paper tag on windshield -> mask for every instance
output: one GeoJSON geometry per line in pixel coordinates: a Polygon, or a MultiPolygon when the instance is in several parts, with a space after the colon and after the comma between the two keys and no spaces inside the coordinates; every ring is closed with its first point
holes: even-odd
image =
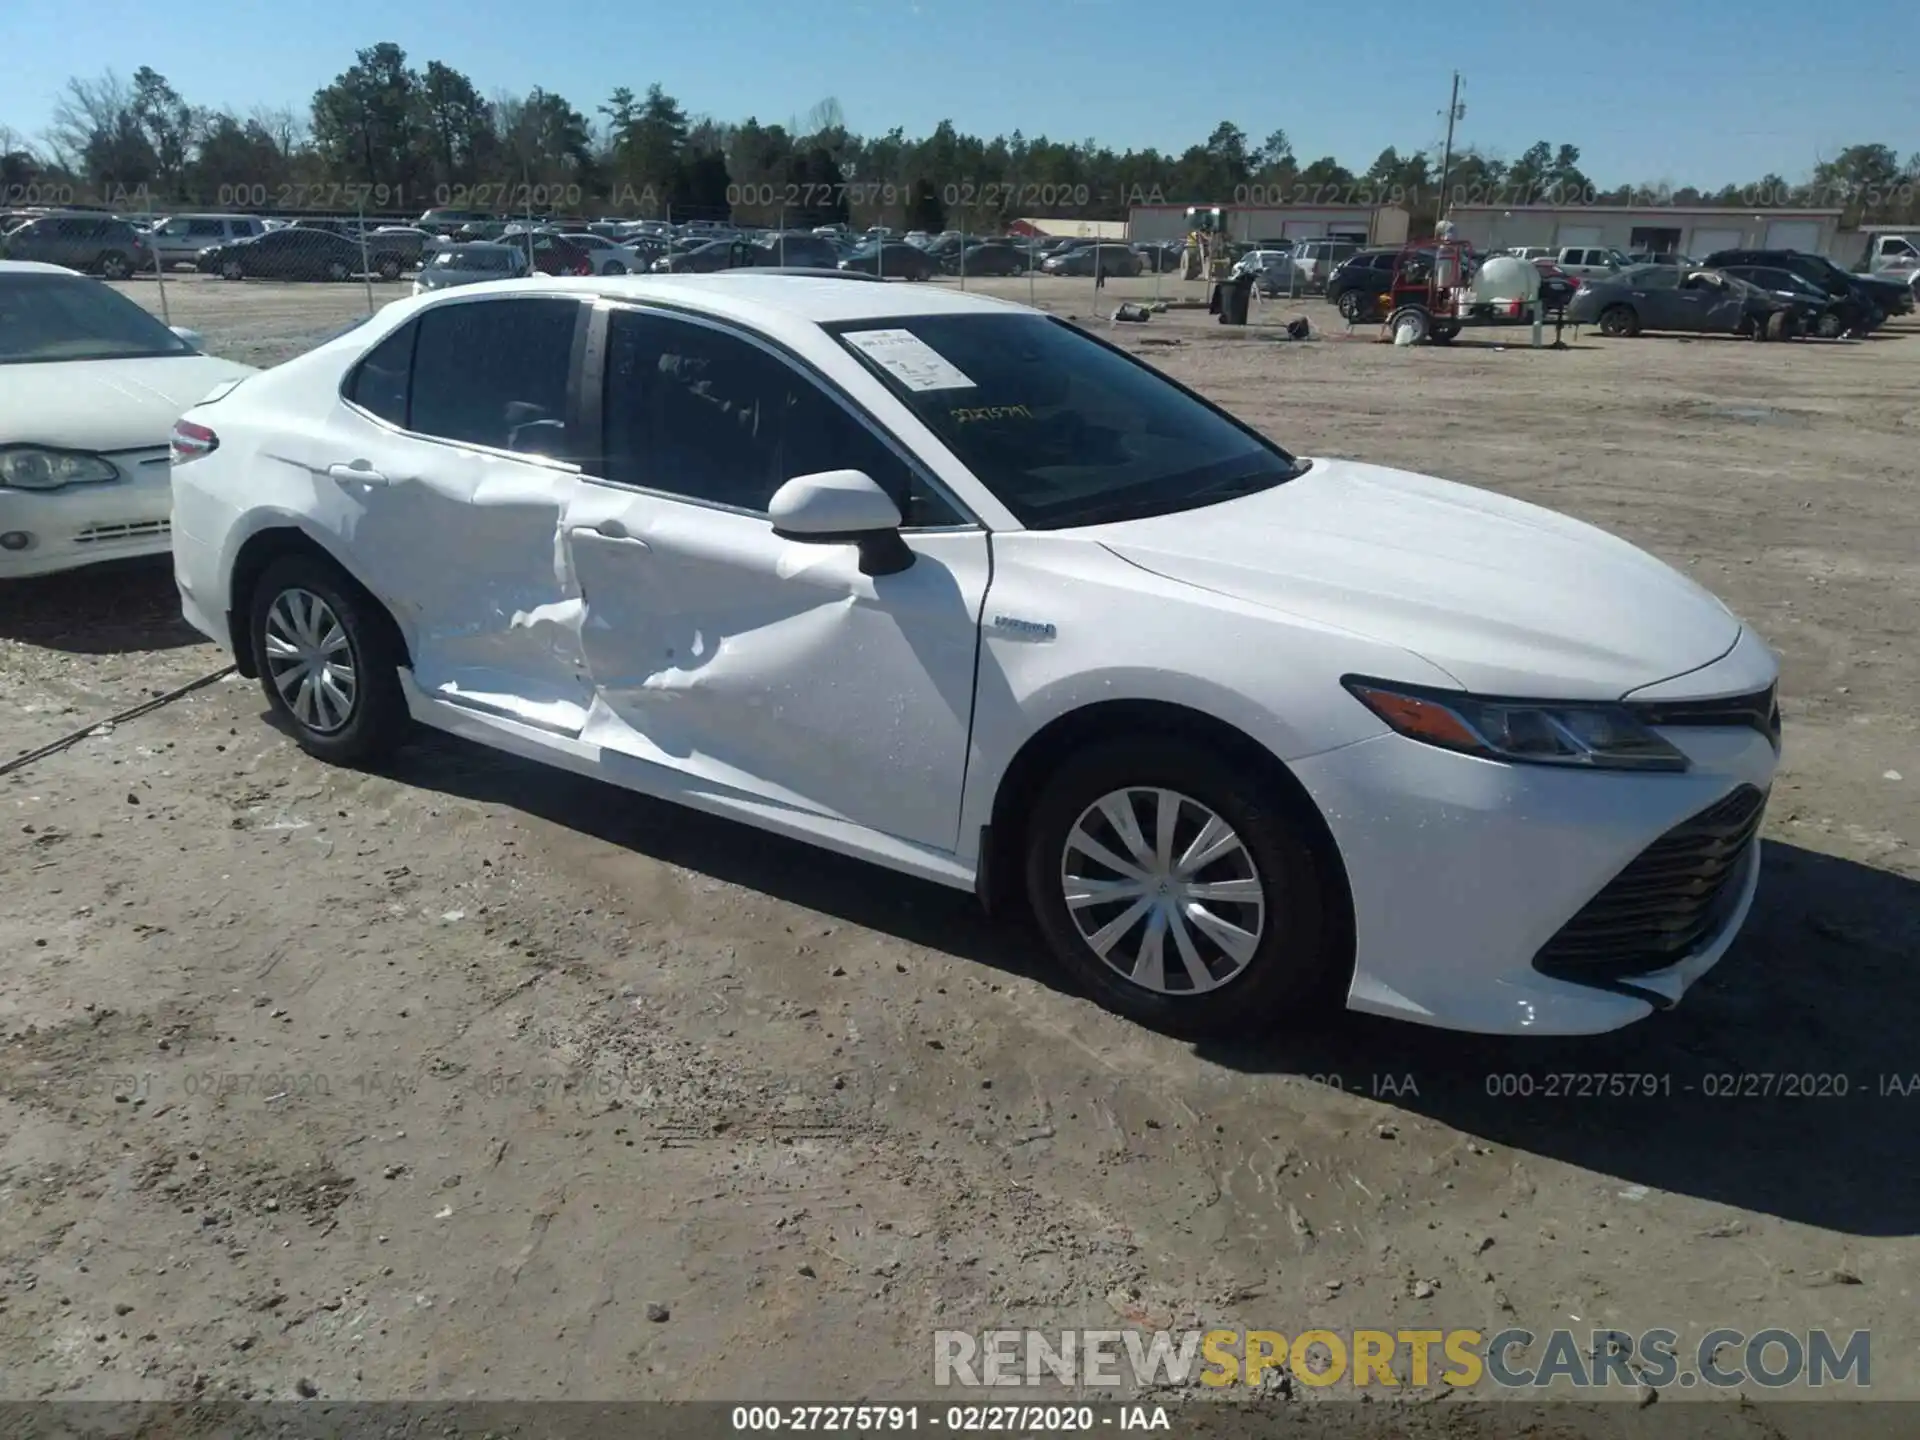
{"type": "Polygon", "coordinates": [[[921,392],[975,387],[973,381],[909,330],[899,328],[845,333],[844,340],[864,353],[911,390],[921,392]]]}

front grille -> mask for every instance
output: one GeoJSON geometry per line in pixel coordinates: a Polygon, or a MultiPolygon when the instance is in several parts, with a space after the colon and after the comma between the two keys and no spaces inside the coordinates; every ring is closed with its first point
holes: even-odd
{"type": "Polygon", "coordinates": [[[75,543],[82,544],[115,542],[141,538],[167,536],[170,532],[169,522],[164,520],[113,524],[97,524],[86,527],[74,536],[75,543]]]}
{"type": "Polygon", "coordinates": [[[1651,973],[1681,962],[1716,932],[1737,900],[1742,865],[1750,851],[1764,813],[1767,795],[1753,786],[1742,786],[1703,812],[1679,824],[1641,853],[1550,939],[1534,958],[1535,969],[1571,979],[1602,979],[1651,973]]]}
{"type": "Polygon", "coordinates": [[[1747,727],[1757,729],[1778,747],[1781,734],[1781,721],[1776,684],[1746,695],[1709,700],[1630,703],[1629,708],[1642,722],[1652,726],[1694,726],[1747,727]]]}

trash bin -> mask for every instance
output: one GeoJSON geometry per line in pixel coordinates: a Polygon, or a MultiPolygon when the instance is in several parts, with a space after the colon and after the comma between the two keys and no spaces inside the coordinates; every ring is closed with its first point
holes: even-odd
{"type": "Polygon", "coordinates": [[[1218,289],[1220,304],[1220,324],[1247,325],[1252,292],[1258,277],[1249,273],[1221,283],[1218,289]]]}

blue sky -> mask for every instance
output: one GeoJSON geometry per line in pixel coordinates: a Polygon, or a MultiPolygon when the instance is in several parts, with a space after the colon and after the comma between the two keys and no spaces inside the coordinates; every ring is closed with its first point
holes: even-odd
{"type": "Polygon", "coordinates": [[[1920,148],[1920,84],[1910,52],[1911,12],[1891,22],[1802,0],[1571,9],[1525,0],[1478,0],[1466,6],[1392,0],[1360,8],[1367,22],[1350,20],[1353,5],[1221,7],[1247,29],[1245,42],[1227,44],[1199,7],[1162,0],[402,0],[337,0],[175,11],[146,0],[9,0],[0,124],[35,137],[45,128],[65,76],[154,65],[194,104],[291,106],[304,115],[311,93],[350,63],[356,47],[392,39],[419,65],[434,57],[465,71],[486,94],[546,87],[590,115],[613,88],[660,82],[694,114],[784,122],[832,95],[855,131],[925,133],[944,117],[980,134],[1003,131],[1179,151],[1228,118],[1257,141],[1283,127],[1303,160],[1329,153],[1360,170],[1384,147],[1438,143],[1451,69],[1461,69],[1466,115],[1457,140],[1512,158],[1536,139],[1576,144],[1594,181],[1719,185],[1777,172],[1794,181],[1846,143],[1884,141],[1904,155],[1920,148]],[[1535,75],[1519,59],[1536,43],[1546,65],[1535,75]],[[1902,43],[1879,47],[1872,36],[1880,28],[1902,43]]]}

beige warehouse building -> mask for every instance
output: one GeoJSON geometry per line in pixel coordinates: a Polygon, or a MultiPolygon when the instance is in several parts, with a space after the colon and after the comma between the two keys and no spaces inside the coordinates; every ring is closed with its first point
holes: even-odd
{"type": "MultiPolygon", "coordinates": [[[[1273,240],[1348,239],[1361,244],[1386,246],[1403,244],[1408,236],[1410,217],[1405,210],[1392,206],[1332,205],[1269,206],[1221,205],[1229,239],[1242,243],[1273,240]]],[[[1188,234],[1186,203],[1138,205],[1130,208],[1127,239],[1143,242],[1181,240],[1188,234]]]]}
{"type": "Polygon", "coordinates": [[[1743,248],[1791,249],[1826,255],[1834,248],[1843,212],[1837,209],[1747,211],[1732,207],[1489,206],[1461,205],[1448,210],[1458,236],[1481,250],[1528,246],[1608,246],[1624,252],[1678,253],[1699,259],[1720,250],[1743,248]]]}

